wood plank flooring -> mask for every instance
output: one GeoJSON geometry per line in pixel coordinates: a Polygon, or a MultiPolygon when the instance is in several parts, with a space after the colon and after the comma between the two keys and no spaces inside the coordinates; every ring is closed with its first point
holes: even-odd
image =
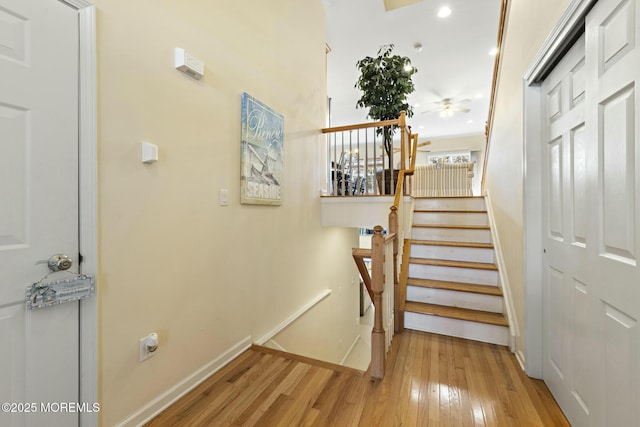
{"type": "Polygon", "coordinates": [[[250,349],[205,381],[150,422],[146,426],[329,426],[333,427],[408,426],[570,426],[542,381],[529,379],[520,368],[514,356],[505,347],[415,331],[407,330],[395,336],[384,380],[372,382],[366,373],[260,347],[250,349]]]}

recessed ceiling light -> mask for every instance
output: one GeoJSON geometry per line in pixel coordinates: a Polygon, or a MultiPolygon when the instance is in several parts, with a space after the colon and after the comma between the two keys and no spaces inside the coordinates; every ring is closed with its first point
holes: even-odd
{"type": "Polygon", "coordinates": [[[474,96],[478,99],[480,99],[484,96],[483,95],[482,93],[478,93],[474,96]]]}
{"type": "Polygon", "coordinates": [[[420,124],[419,129],[424,129],[424,127],[425,126],[421,125],[420,124]]]}
{"type": "Polygon", "coordinates": [[[452,12],[452,10],[447,6],[442,6],[438,11],[437,16],[440,18],[445,18],[449,16],[452,12]]]}
{"type": "Polygon", "coordinates": [[[473,123],[473,120],[468,120],[467,123],[469,124],[473,123]]]}
{"type": "Polygon", "coordinates": [[[415,108],[417,108],[421,106],[421,104],[417,103],[412,106],[415,108]]]}
{"type": "Polygon", "coordinates": [[[495,47],[493,48],[489,51],[489,55],[492,56],[493,56],[497,55],[498,51],[498,49],[499,48],[495,47]]]}

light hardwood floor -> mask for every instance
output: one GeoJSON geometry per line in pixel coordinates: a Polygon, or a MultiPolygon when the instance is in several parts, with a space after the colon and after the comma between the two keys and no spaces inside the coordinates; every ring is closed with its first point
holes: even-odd
{"type": "Polygon", "coordinates": [[[147,426],[329,426],[334,427],[367,426],[570,426],[542,381],[529,379],[520,368],[515,358],[505,347],[409,330],[395,336],[383,381],[371,381],[366,373],[260,347],[252,348],[201,384],[150,422],[147,426]]]}

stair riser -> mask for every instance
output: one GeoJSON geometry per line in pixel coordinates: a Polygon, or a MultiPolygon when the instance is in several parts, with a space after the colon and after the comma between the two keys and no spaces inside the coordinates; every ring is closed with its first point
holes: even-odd
{"type": "Polygon", "coordinates": [[[410,312],[405,312],[405,328],[410,329],[452,336],[479,341],[501,345],[508,345],[509,337],[509,331],[508,327],[498,326],[494,325],[428,315],[410,312]]]}
{"type": "Polygon", "coordinates": [[[459,247],[432,245],[415,244],[411,246],[411,256],[417,258],[449,260],[474,262],[487,263],[495,263],[494,249],[459,247]]]}
{"type": "Polygon", "coordinates": [[[485,210],[484,198],[419,198],[414,200],[414,209],[419,210],[485,210]]]}
{"type": "Polygon", "coordinates": [[[486,213],[464,212],[458,212],[454,213],[450,212],[415,212],[413,220],[414,224],[435,224],[458,225],[480,225],[484,226],[488,225],[488,218],[486,213]]]}
{"type": "Polygon", "coordinates": [[[440,289],[419,287],[415,286],[408,286],[406,300],[410,301],[449,306],[479,310],[497,313],[502,313],[503,305],[503,299],[501,296],[487,295],[467,292],[453,291],[440,289]]]}
{"type": "Polygon", "coordinates": [[[412,239],[421,240],[436,240],[458,242],[491,243],[490,230],[486,229],[477,230],[438,228],[428,228],[414,227],[412,230],[412,239]]]}
{"type": "Polygon", "coordinates": [[[457,282],[476,284],[497,286],[498,282],[498,272],[494,270],[484,270],[469,268],[448,267],[416,264],[410,264],[409,269],[409,277],[416,278],[457,282]]]}

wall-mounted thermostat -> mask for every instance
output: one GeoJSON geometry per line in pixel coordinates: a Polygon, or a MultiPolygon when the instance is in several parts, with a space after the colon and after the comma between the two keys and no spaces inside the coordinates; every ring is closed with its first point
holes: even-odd
{"type": "Polygon", "coordinates": [[[175,68],[183,72],[193,78],[199,80],[203,77],[204,73],[204,65],[203,61],[191,55],[181,48],[175,48],[175,68]]]}

